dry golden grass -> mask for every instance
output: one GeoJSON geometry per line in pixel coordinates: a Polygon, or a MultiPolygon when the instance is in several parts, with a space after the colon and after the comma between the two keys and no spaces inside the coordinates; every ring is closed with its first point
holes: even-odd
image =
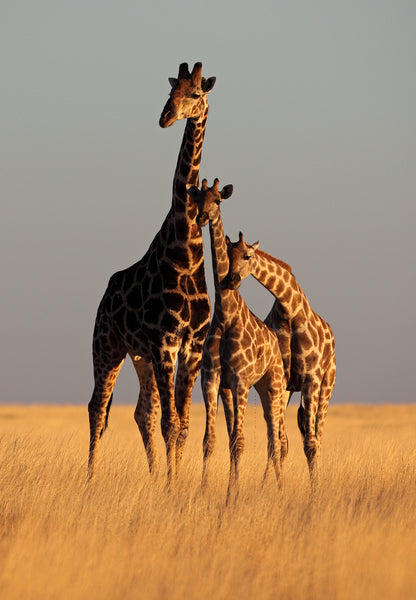
{"type": "MultiPolygon", "coordinates": [[[[207,493],[201,496],[199,487],[202,464],[203,406],[193,406],[190,437],[186,446],[178,488],[173,494],[164,492],[164,477],[151,484],[140,438],[129,407],[112,407],[110,426],[100,445],[97,478],[92,486],[85,488],[88,430],[86,407],[0,407],[1,469],[0,514],[0,597],[6,599],[101,599],[269,599],[405,599],[416,598],[416,406],[374,407],[330,406],[324,435],[322,457],[322,487],[312,501],[310,496],[306,463],[296,425],[295,407],[288,409],[289,455],[284,465],[284,488],[280,494],[272,477],[264,488],[261,484],[266,452],[265,431],[261,407],[249,407],[246,420],[246,448],[241,467],[241,493],[236,505],[225,507],[228,466],[227,438],[220,408],[217,447],[207,493]]],[[[164,446],[160,440],[160,464],[164,467],[164,446]]]]}

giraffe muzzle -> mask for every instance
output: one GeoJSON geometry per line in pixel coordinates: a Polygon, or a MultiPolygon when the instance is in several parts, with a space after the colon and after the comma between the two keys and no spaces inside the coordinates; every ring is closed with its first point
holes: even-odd
{"type": "Polygon", "coordinates": [[[168,100],[162,112],[159,122],[160,127],[164,128],[169,127],[177,120],[177,112],[171,101],[172,100],[168,100]]]}
{"type": "Polygon", "coordinates": [[[237,289],[240,286],[241,282],[241,277],[238,273],[234,273],[230,275],[230,279],[231,285],[233,289],[237,289]]]}
{"type": "Polygon", "coordinates": [[[196,222],[197,220],[197,224],[201,227],[204,227],[208,222],[209,221],[209,217],[208,213],[205,211],[198,215],[196,222]]]}
{"type": "Polygon", "coordinates": [[[172,115],[172,113],[166,113],[168,114],[163,114],[160,118],[159,123],[160,127],[165,128],[170,127],[176,120],[175,116],[172,115]]]}
{"type": "Polygon", "coordinates": [[[237,273],[231,273],[233,274],[229,274],[222,280],[221,285],[222,289],[227,289],[236,290],[240,285],[242,280],[240,275],[237,273]]]}

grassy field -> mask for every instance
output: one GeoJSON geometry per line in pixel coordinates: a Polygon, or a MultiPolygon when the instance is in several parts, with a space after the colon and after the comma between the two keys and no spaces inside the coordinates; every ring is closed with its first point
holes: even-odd
{"type": "Polygon", "coordinates": [[[262,488],[261,481],[266,455],[265,427],[260,406],[249,406],[246,421],[246,448],[241,467],[241,491],[237,504],[225,506],[228,471],[228,450],[222,407],[218,416],[218,441],[208,490],[202,496],[199,487],[202,465],[203,406],[197,405],[192,408],[191,427],[177,490],[169,495],[164,488],[164,447],[160,438],[161,479],[152,483],[148,475],[143,446],[133,418],[133,407],[114,406],[110,416],[110,427],[100,443],[97,479],[89,488],[85,486],[88,438],[87,407],[20,407],[0,406],[0,446],[1,474],[0,507],[0,597],[6,600],[55,599],[256,599],[416,599],[416,406],[330,406],[323,438],[321,488],[312,500],[310,496],[307,468],[296,423],[295,406],[288,409],[289,455],[284,464],[283,489],[280,493],[273,478],[262,488]]]}

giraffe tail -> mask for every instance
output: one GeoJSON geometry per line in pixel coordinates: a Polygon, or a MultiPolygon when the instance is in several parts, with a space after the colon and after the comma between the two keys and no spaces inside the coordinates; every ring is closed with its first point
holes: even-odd
{"type": "Polygon", "coordinates": [[[100,438],[101,438],[105,430],[107,429],[108,425],[109,414],[113,398],[113,393],[112,393],[109,401],[106,408],[106,413],[104,426],[102,430],[101,429],[100,438]]]}
{"type": "Polygon", "coordinates": [[[305,410],[302,404],[303,403],[301,403],[298,409],[297,416],[297,421],[299,429],[303,437],[305,436],[305,428],[304,424],[305,410]]]}

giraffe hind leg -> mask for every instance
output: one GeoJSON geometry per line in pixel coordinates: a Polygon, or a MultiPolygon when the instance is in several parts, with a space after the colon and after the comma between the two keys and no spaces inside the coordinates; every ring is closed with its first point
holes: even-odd
{"type": "Polygon", "coordinates": [[[88,472],[89,480],[94,476],[96,464],[98,443],[108,425],[109,412],[112,400],[112,394],[115,382],[125,358],[123,356],[116,364],[98,367],[95,364],[95,384],[93,394],[88,406],[90,429],[90,438],[89,453],[88,472]]]}
{"type": "Polygon", "coordinates": [[[232,393],[230,389],[222,387],[220,393],[223,405],[224,414],[226,422],[227,431],[229,436],[231,435],[234,422],[234,410],[232,393]]]}
{"type": "Polygon", "coordinates": [[[101,438],[104,432],[108,427],[109,415],[113,399],[113,393],[111,393],[110,399],[108,403],[106,408],[106,412],[104,426],[100,433],[100,438],[101,438]]]}
{"type": "Polygon", "coordinates": [[[329,403],[335,383],[336,370],[335,357],[325,373],[321,386],[318,409],[316,419],[316,435],[319,440],[321,439],[324,424],[329,403]]]}
{"type": "Polygon", "coordinates": [[[312,489],[316,489],[319,482],[319,465],[320,441],[316,434],[316,418],[319,402],[320,385],[314,382],[305,387],[302,391],[301,402],[297,413],[298,421],[298,426],[303,438],[304,451],[308,465],[312,489]]]}
{"type": "Polygon", "coordinates": [[[297,413],[297,419],[298,427],[301,433],[302,437],[305,437],[305,428],[304,424],[305,414],[305,410],[301,402],[300,404],[297,413]]]}
{"type": "Polygon", "coordinates": [[[280,425],[279,434],[281,445],[281,464],[288,454],[289,448],[289,442],[286,431],[285,424],[285,417],[287,408],[290,402],[292,396],[294,392],[286,390],[283,394],[283,407],[281,421],[280,425]]]}
{"type": "Polygon", "coordinates": [[[289,443],[288,438],[286,433],[285,422],[283,415],[280,420],[279,428],[280,450],[280,461],[282,465],[285,458],[287,457],[289,448],[289,443]]]}
{"type": "Polygon", "coordinates": [[[298,425],[303,437],[305,454],[307,459],[310,473],[310,477],[313,490],[318,488],[319,483],[319,458],[321,446],[321,437],[329,401],[332,393],[335,382],[335,374],[336,370],[335,357],[325,373],[321,383],[315,382],[308,385],[302,393],[301,402],[298,411],[298,425]]]}

